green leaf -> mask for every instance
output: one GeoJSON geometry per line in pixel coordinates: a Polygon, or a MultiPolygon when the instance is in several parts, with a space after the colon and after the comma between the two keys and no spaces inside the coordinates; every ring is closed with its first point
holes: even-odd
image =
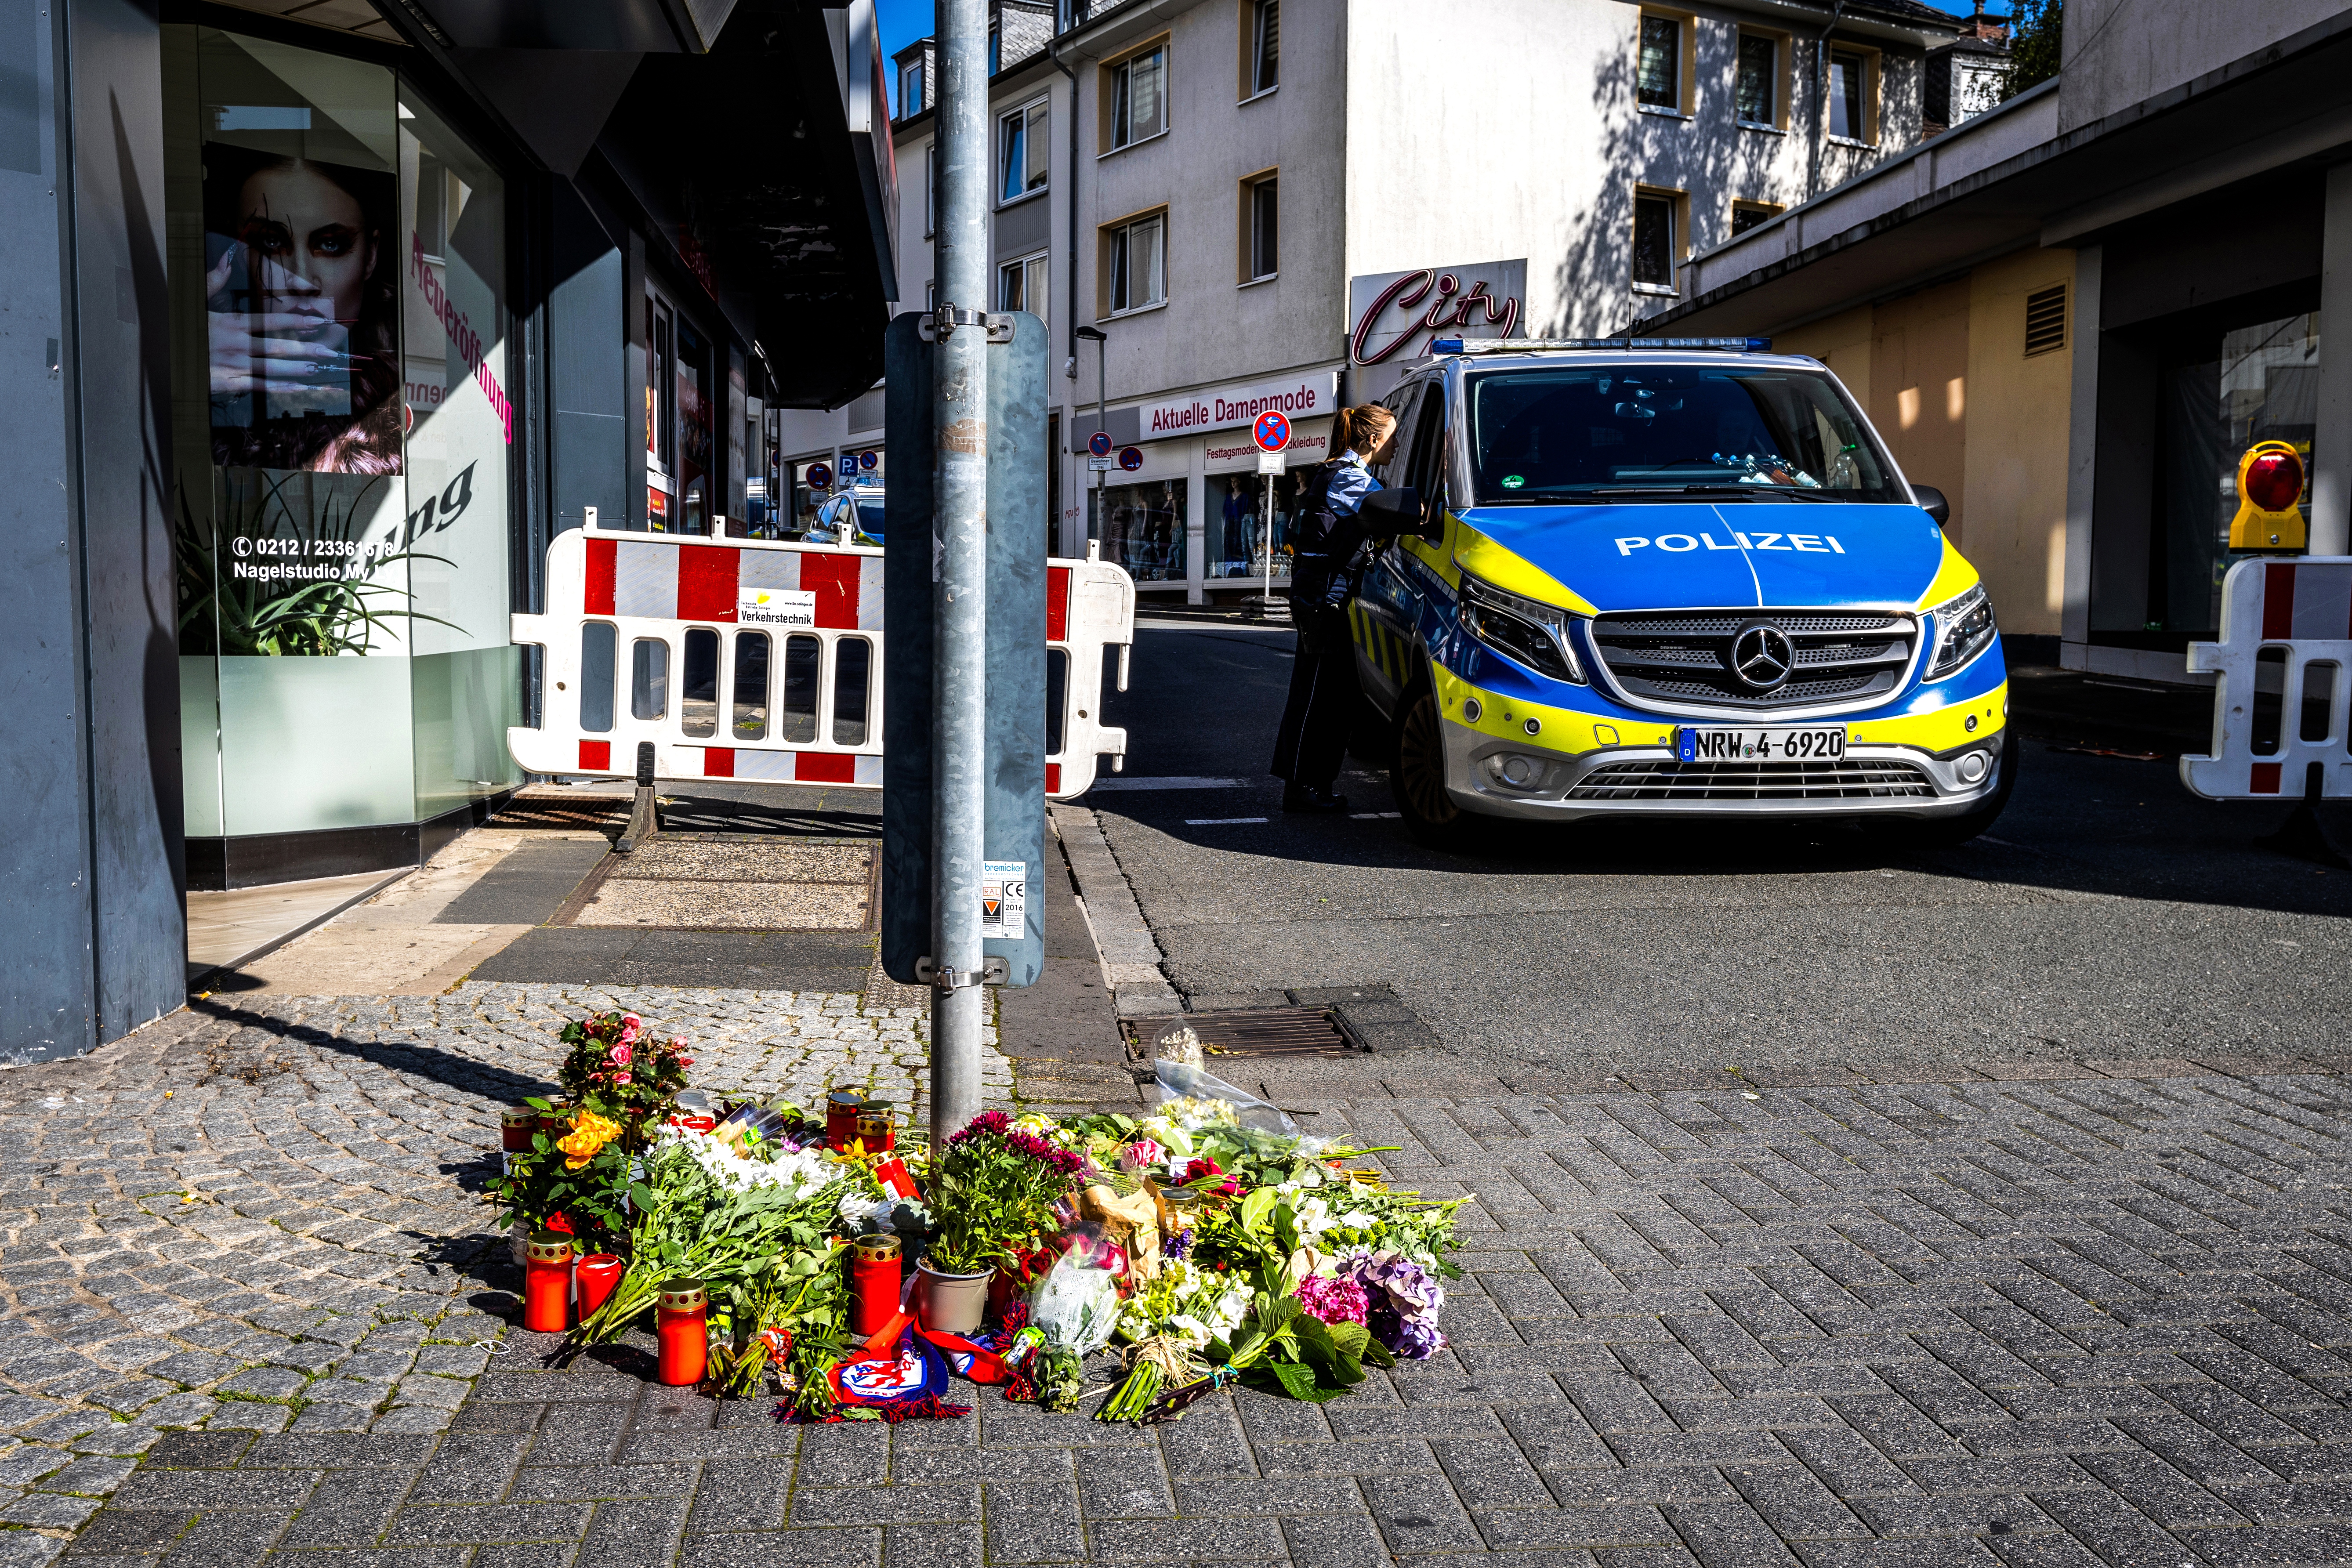
{"type": "Polygon", "coordinates": [[[1240,1206],[1239,1221],[1243,1228],[1252,1234],[1263,1231],[1268,1215],[1276,1201],[1276,1194],[1269,1187],[1261,1187],[1250,1193],[1240,1206]]]}
{"type": "Polygon", "coordinates": [[[1268,1364],[1268,1368],[1279,1382],[1283,1389],[1293,1397],[1303,1400],[1316,1400],[1320,1393],[1315,1373],[1309,1368],[1296,1362],[1275,1362],[1268,1364]]]}
{"type": "Polygon", "coordinates": [[[1395,1358],[1381,1342],[1367,1337],[1364,1346],[1357,1352],[1363,1361],[1381,1368],[1393,1368],[1397,1363],[1395,1358]]]}
{"type": "Polygon", "coordinates": [[[1368,1328],[1360,1322],[1342,1322],[1327,1325],[1328,1333],[1339,1350],[1350,1356],[1361,1358],[1365,1353],[1365,1348],[1370,1338],[1368,1328]]]}

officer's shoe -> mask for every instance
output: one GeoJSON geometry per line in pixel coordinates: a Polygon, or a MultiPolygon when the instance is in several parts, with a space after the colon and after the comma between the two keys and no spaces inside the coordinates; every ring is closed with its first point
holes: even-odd
{"type": "Polygon", "coordinates": [[[1348,805],[1348,798],[1327,786],[1305,786],[1293,784],[1286,786],[1282,804],[1284,811],[1322,814],[1333,814],[1346,811],[1348,805]]]}

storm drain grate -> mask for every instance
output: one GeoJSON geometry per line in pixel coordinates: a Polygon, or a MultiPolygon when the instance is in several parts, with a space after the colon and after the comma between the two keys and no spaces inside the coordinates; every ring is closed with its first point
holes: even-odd
{"type": "Polygon", "coordinates": [[[1363,1049],[1346,1032],[1332,1012],[1320,1008],[1288,1006],[1184,1014],[1181,1021],[1193,1028],[1208,1057],[1339,1056],[1363,1049]]]}

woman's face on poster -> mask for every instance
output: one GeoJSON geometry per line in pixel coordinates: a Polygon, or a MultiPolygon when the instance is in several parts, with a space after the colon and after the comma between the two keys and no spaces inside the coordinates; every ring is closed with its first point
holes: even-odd
{"type": "Polygon", "coordinates": [[[240,194],[239,238],[249,256],[249,280],[261,309],[270,312],[315,317],[320,327],[338,322],[347,329],[358,324],[366,282],[375,260],[375,238],[365,227],[365,215],[358,200],[320,172],[299,163],[265,169],[247,178],[240,194]]]}

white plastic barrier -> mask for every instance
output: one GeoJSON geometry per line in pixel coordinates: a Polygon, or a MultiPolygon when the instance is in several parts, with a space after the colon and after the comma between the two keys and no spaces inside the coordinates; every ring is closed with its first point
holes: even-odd
{"type": "Polygon", "coordinates": [[[2216,674],[2212,753],[2179,759],[2182,781],[2193,793],[2214,800],[2303,798],[2315,763],[2323,797],[2352,797],[2352,750],[2347,750],[2346,685],[2352,668],[2352,557],[2306,557],[2291,560],[2243,560],[2231,566],[2224,579],[2219,643],[2190,643],[2187,669],[2216,674]],[[2266,648],[2281,651],[2276,709],[2257,702],[2261,654],[2266,648]],[[2325,736],[2305,739],[2305,698],[2315,720],[2325,700],[2325,736]]]}
{"type": "MultiPolygon", "coordinates": [[[[879,787],[882,783],[883,553],[879,549],[572,529],[551,542],[547,566],[547,614],[511,616],[511,641],[543,647],[542,727],[509,729],[509,749],[521,769],[555,777],[631,774],[640,742],[653,742],[657,776],[879,787]]],[[[1055,800],[1076,797],[1093,784],[1100,754],[1124,758],[1126,731],[1100,722],[1105,648],[1119,647],[1118,687],[1124,690],[1136,605],[1132,582],[1119,566],[1095,561],[1048,561],[1047,647],[1066,656],[1058,747],[1047,756],[1045,792],[1055,800]]]]}

